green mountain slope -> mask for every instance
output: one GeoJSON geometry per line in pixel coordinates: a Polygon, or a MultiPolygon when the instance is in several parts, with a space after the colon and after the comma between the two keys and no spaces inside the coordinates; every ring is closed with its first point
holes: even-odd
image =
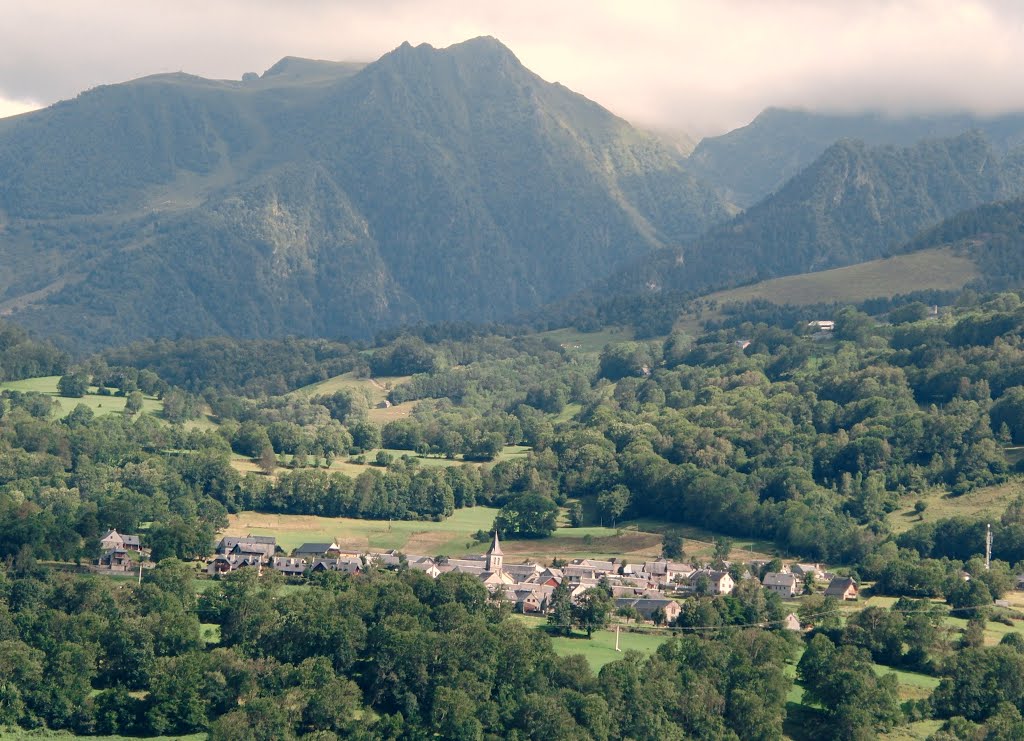
{"type": "Polygon", "coordinates": [[[769,107],[749,124],[721,136],[705,138],[698,144],[688,161],[689,166],[708,182],[718,187],[723,196],[742,207],[749,207],[780,187],[823,153],[829,146],[842,139],[856,139],[872,146],[910,146],[924,139],[950,138],[974,130],[983,132],[1000,154],[1024,147],[1024,114],[1010,114],[987,118],[966,114],[890,117],[879,114],[830,114],[769,107]]]}
{"type": "Polygon", "coordinates": [[[0,196],[0,260],[13,268],[0,277],[0,310],[32,328],[84,346],[122,342],[140,336],[226,333],[238,336],[309,334],[365,336],[383,327],[414,320],[493,319],[536,307],[581,288],[643,254],[690,239],[729,215],[721,200],[686,170],[683,155],[654,137],[639,132],[592,101],[533,75],[499,42],[485,37],[442,50],[405,45],[366,66],[286,58],[258,78],[235,82],[167,74],[103,88],[0,126],[0,170],[6,177],[0,196]]]}
{"type": "Polygon", "coordinates": [[[976,132],[948,140],[924,142],[909,148],[870,148],[858,142],[839,142],[775,193],[726,224],[720,225],[679,251],[666,251],[645,259],[612,280],[613,285],[647,292],[669,290],[701,293],[770,278],[832,268],[884,257],[917,233],[966,208],[1020,194],[1023,184],[1013,169],[1005,167],[985,138],[976,132]]]}

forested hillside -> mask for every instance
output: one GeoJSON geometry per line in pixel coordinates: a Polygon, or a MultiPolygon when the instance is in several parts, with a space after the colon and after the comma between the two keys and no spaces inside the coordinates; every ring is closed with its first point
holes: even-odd
{"type": "Polygon", "coordinates": [[[645,292],[687,292],[694,295],[777,276],[797,274],[866,261],[891,254],[920,231],[973,206],[1017,195],[1024,186],[1013,167],[1005,166],[984,137],[975,133],[947,140],[924,142],[908,148],[871,148],[859,142],[838,142],[776,193],[679,250],[667,250],[644,259],[611,280],[611,286],[645,292]]]}
{"type": "Polygon", "coordinates": [[[686,170],[680,154],[578,94],[539,79],[494,39],[477,39],[442,50],[405,45],[364,67],[286,60],[259,78],[238,82],[212,81],[180,74],[162,75],[93,90],[44,110],[6,121],[0,131],[0,170],[6,174],[0,201],[0,307],[24,325],[82,348],[145,337],[224,334],[243,337],[370,335],[378,329],[411,321],[501,318],[564,296],[644,253],[691,238],[728,215],[723,203],[686,170]]]}
{"type": "MultiPolygon", "coordinates": [[[[584,334],[471,335],[428,342],[407,333],[372,348],[322,341],[179,340],[144,343],[75,362],[7,325],[0,327],[0,364],[9,380],[37,373],[61,374],[52,392],[9,381],[0,391],[0,665],[6,670],[0,724],[70,729],[78,733],[209,733],[212,738],[320,736],[376,739],[421,733],[486,738],[774,738],[795,726],[808,738],[856,737],[926,718],[995,728],[1014,719],[1003,704],[973,698],[964,666],[994,679],[1023,667],[1016,639],[985,646],[989,616],[1016,635],[1021,613],[991,606],[1013,585],[1011,565],[1024,563],[1024,500],[1019,496],[1024,410],[1021,295],[965,293],[935,314],[924,303],[891,302],[872,315],[847,307],[831,313],[832,332],[807,327],[806,309],[737,305],[701,334],[634,342],[606,331],[604,348],[584,334]],[[196,565],[239,512],[355,523],[414,521],[428,529],[462,510],[484,507],[507,545],[572,539],[586,549],[592,532],[627,537],[600,522],[643,524],[669,558],[699,560],[731,573],[739,587],[728,597],[681,591],[672,628],[647,627],[662,645],[648,658],[630,652],[595,674],[584,658],[557,657],[540,620],[515,617],[470,573],[429,576],[406,568],[303,577],[245,568],[214,581],[196,580],[196,565]],[[843,608],[810,582],[808,595],[784,603],[756,581],[786,559],[822,560],[871,589],[871,604],[843,608]],[[154,566],[137,579],[72,571],[94,560],[106,529],[138,534],[154,566]],[[386,373],[389,399],[403,412],[378,423],[359,384],[379,384],[386,373]],[[756,541],[774,561],[753,563],[730,551],[730,537],[756,541]],[[990,570],[980,557],[989,522],[997,544],[990,570]],[[906,674],[928,683],[925,694],[898,695],[906,674]],[[781,630],[788,609],[808,631],[806,638],[781,630]],[[336,373],[348,381],[321,393],[308,384],[336,373]],[[856,712],[841,701],[852,685],[865,695],[856,712]],[[714,553],[695,549],[690,532],[714,539],[714,553]],[[794,663],[804,699],[789,701],[794,663]],[[693,696],[711,699],[680,713],[693,696]]],[[[574,615],[603,604],[587,632],[612,620],[607,585],[571,606],[574,615]]],[[[443,532],[429,543],[448,555],[473,546],[443,532]]],[[[1011,688],[996,694],[1016,707],[1023,697],[1011,688]]],[[[554,611],[551,634],[564,642],[554,611]]]]}
{"type": "Polygon", "coordinates": [[[1018,157],[1024,144],[1024,117],[1018,114],[984,117],[968,114],[889,116],[876,113],[834,114],[781,108],[768,108],[747,125],[722,135],[702,139],[688,160],[688,165],[718,189],[724,197],[741,207],[747,208],[776,190],[816,159],[829,147],[841,139],[859,140],[872,147],[887,146],[908,147],[926,139],[950,138],[972,131],[982,132],[1001,156],[1012,153],[1018,157]]]}

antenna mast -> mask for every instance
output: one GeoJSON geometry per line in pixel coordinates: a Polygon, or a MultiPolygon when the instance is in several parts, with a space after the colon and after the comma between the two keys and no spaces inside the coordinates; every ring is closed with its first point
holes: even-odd
{"type": "Polygon", "coordinates": [[[993,538],[991,527],[991,523],[987,525],[986,542],[986,555],[985,566],[986,570],[990,570],[991,554],[992,550],[993,538]]]}

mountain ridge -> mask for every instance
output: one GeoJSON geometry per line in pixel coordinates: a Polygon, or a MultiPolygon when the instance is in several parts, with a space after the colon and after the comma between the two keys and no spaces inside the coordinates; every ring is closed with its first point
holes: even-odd
{"type": "Polygon", "coordinates": [[[724,203],[687,171],[682,155],[587,98],[529,72],[497,39],[480,38],[442,49],[405,44],[359,69],[281,60],[267,80],[292,73],[297,79],[272,86],[260,80],[214,81],[174,74],[96,88],[0,132],[0,170],[11,174],[0,203],[7,229],[0,237],[0,255],[13,269],[0,279],[0,303],[20,324],[86,348],[156,335],[226,333],[246,337],[294,334],[369,336],[383,328],[410,321],[494,320],[556,300],[650,251],[680,244],[730,215],[724,203]]]}

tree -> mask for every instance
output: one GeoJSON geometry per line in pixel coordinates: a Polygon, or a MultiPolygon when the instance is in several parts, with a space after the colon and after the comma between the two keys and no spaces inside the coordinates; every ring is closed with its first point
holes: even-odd
{"type": "Polygon", "coordinates": [[[574,621],[574,612],[568,580],[563,578],[558,584],[552,594],[551,607],[548,617],[548,625],[567,636],[570,634],[574,621]]]}
{"type": "Polygon", "coordinates": [[[732,544],[730,539],[723,537],[718,537],[714,539],[714,547],[713,558],[716,563],[721,563],[728,559],[731,550],[732,544]]]}
{"type": "Polygon", "coordinates": [[[501,509],[494,523],[494,528],[505,537],[542,538],[551,535],[557,527],[557,517],[559,509],[556,503],[544,495],[535,493],[527,493],[511,501],[501,509]]]}
{"type": "Polygon", "coordinates": [[[608,624],[613,607],[612,599],[605,590],[598,587],[592,587],[583,592],[576,600],[575,609],[575,623],[586,632],[590,639],[594,630],[605,628],[608,624]]]}
{"type": "Polygon", "coordinates": [[[570,525],[573,527],[581,527],[583,520],[583,509],[581,503],[578,501],[573,501],[568,508],[568,513],[570,525]]]}
{"type": "Polygon", "coordinates": [[[684,540],[682,535],[676,530],[670,530],[665,533],[663,537],[662,548],[662,557],[671,560],[681,560],[684,556],[684,540]]]}
{"type": "Polygon", "coordinates": [[[268,476],[275,472],[277,465],[277,459],[271,446],[268,439],[265,446],[262,449],[259,456],[259,463],[261,471],[268,476]]]}
{"type": "Polygon", "coordinates": [[[57,385],[58,394],[65,397],[80,398],[85,396],[88,392],[89,380],[87,376],[81,372],[77,372],[65,375],[60,378],[57,385]]]}
{"type": "Polygon", "coordinates": [[[863,650],[852,646],[836,647],[825,635],[819,634],[813,637],[797,667],[797,674],[804,686],[805,701],[818,705],[833,738],[859,738],[866,732],[888,729],[902,718],[902,714],[898,700],[896,676],[891,673],[879,678],[873,670],[870,654],[863,650]]]}
{"type": "Polygon", "coordinates": [[[628,507],[631,499],[631,494],[628,488],[620,484],[598,495],[597,503],[603,517],[607,517],[611,519],[613,529],[617,519],[628,507]]]}
{"type": "Polygon", "coordinates": [[[141,411],[144,403],[144,395],[139,391],[136,390],[131,392],[127,395],[124,410],[126,414],[133,415],[141,411]]]}
{"type": "Polygon", "coordinates": [[[802,592],[803,595],[809,595],[813,594],[816,581],[813,572],[804,573],[802,592]]]}

